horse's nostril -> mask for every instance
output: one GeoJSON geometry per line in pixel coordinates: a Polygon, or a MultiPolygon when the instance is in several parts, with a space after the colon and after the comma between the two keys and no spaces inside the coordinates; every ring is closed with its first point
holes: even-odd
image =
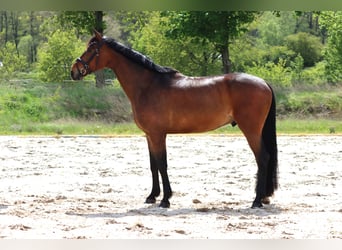
{"type": "Polygon", "coordinates": [[[73,81],[74,80],[79,80],[80,78],[80,76],[76,74],[75,74],[72,70],[70,74],[73,81]]]}

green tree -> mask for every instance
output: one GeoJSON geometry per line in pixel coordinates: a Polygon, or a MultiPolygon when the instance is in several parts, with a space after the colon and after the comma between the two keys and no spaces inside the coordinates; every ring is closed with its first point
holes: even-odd
{"type": "Polygon", "coordinates": [[[328,40],[327,45],[324,51],[324,56],[326,63],[325,72],[326,70],[327,77],[329,81],[334,83],[342,81],[342,11],[338,11],[334,12],[330,11],[326,11],[321,14],[321,25],[327,29],[328,33],[328,40]]]}
{"type": "Polygon", "coordinates": [[[93,34],[94,28],[102,34],[105,27],[105,24],[103,20],[103,12],[101,11],[65,11],[60,13],[57,17],[57,19],[63,27],[67,28],[74,29],[78,37],[79,36],[93,34]]]}
{"type": "Polygon", "coordinates": [[[32,63],[32,53],[33,43],[33,39],[31,35],[27,35],[22,37],[19,42],[18,47],[19,54],[27,58],[26,59],[26,60],[28,63],[32,63]]]}
{"type": "Polygon", "coordinates": [[[154,18],[155,14],[160,12],[156,11],[117,11],[113,12],[114,19],[119,23],[120,32],[120,36],[118,37],[117,38],[123,41],[127,42],[131,41],[132,34],[136,34],[140,32],[145,26],[150,24],[151,22],[151,18],[154,18]]]}
{"type": "Polygon", "coordinates": [[[84,48],[84,44],[80,40],[76,38],[73,31],[66,32],[66,31],[57,30],[48,37],[47,43],[43,44],[40,49],[38,53],[38,68],[40,73],[40,77],[43,81],[52,82],[57,82],[65,80],[70,79],[70,66],[75,59],[77,57],[83,52],[84,48]]]}
{"type": "Polygon", "coordinates": [[[0,69],[0,78],[8,78],[13,77],[14,73],[17,72],[21,71],[25,71],[27,68],[26,58],[22,55],[18,55],[15,44],[11,42],[7,42],[5,46],[2,48],[0,48],[0,60],[3,64],[3,65],[0,69]]]}
{"type": "Polygon", "coordinates": [[[36,63],[37,48],[42,39],[42,36],[40,36],[40,29],[44,21],[50,16],[56,14],[52,12],[40,11],[0,11],[0,43],[5,44],[8,42],[13,42],[16,46],[17,50],[16,53],[22,55],[26,57],[30,68],[33,63],[36,63]]]}
{"type": "Polygon", "coordinates": [[[39,44],[41,41],[42,37],[40,34],[40,28],[42,23],[45,18],[46,17],[43,16],[51,14],[48,12],[44,12],[30,11],[26,13],[23,13],[23,16],[20,16],[22,31],[22,37],[21,35],[18,47],[19,45],[19,53],[21,53],[20,50],[20,46],[26,43],[27,48],[26,53],[28,54],[22,54],[28,57],[27,58],[27,59],[30,65],[37,61],[37,48],[39,44]],[[25,38],[24,42],[21,40],[25,38]]]}
{"type": "Polygon", "coordinates": [[[266,11],[258,18],[256,27],[257,33],[263,43],[274,46],[279,46],[283,45],[285,39],[288,35],[293,34],[295,29],[296,23],[296,17],[295,13],[291,11],[287,11],[283,12],[284,11],[274,13],[269,11],[266,11]]]}
{"type": "MultiPolygon", "coordinates": [[[[189,38],[179,39],[172,39],[164,36],[168,29],[169,17],[165,16],[160,17],[160,12],[154,11],[148,13],[149,17],[140,28],[135,28],[130,32],[128,40],[133,48],[150,57],[157,63],[175,68],[188,75],[201,75],[216,74],[220,73],[219,58],[219,53],[215,52],[215,49],[213,45],[207,42],[203,43],[196,43],[189,38]]],[[[130,21],[134,19],[133,17],[129,17],[130,21]]]]}
{"type": "Polygon", "coordinates": [[[183,11],[179,12],[164,12],[163,15],[169,16],[171,24],[168,32],[168,36],[174,38],[191,38],[198,43],[209,42],[213,44],[216,51],[220,53],[223,67],[223,72],[226,73],[231,72],[232,66],[231,59],[230,61],[229,45],[233,39],[237,38],[240,34],[248,30],[246,25],[253,21],[256,15],[256,12],[246,11],[211,11],[207,12],[197,11],[183,11]]]}

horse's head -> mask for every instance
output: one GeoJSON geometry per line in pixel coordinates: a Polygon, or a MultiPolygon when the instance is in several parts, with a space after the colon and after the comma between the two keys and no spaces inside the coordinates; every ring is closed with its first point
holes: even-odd
{"type": "Polygon", "coordinates": [[[95,36],[88,42],[88,46],[86,51],[78,58],[77,58],[75,63],[72,65],[71,70],[71,78],[74,80],[80,80],[87,75],[99,69],[98,64],[100,53],[100,48],[101,48],[103,44],[103,40],[102,36],[99,32],[95,31],[95,36]]]}

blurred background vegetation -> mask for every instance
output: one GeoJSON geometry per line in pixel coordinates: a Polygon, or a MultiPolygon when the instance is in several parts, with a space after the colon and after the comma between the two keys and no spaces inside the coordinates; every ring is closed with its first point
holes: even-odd
{"type": "MultiPolygon", "coordinates": [[[[24,12],[0,11],[0,94],[0,134],[41,133],[107,133],[116,129],[125,130],[121,124],[133,124],[129,103],[111,70],[103,70],[102,77],[91,75],[82,82],[70,82],[70,67],[74,60],[82,54],[94,28],[152,58],[155,63],[175,68],[184,74],[196,76],[213,75],[236,71],[250,73],[265,79],[274,87],[277,98],[278,120],[288,125],[282,129],[286,132],[292,124],[310,124],[301,120],[319,120],[316,132],[325,131],[342,133],[340,126],[342,115],[342,11],[301,12],[295,11],[235,12],[149,11],[81,12],[23,11],[24,12]]],[[[134,127],[128,125],[128,129],[136,131],[134,127]]]]}

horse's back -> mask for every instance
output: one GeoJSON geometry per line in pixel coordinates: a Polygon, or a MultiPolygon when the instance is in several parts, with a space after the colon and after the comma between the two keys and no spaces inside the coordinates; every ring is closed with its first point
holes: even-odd
{"type": "Polygon", "coordinates": [[[180,73],[176,73],[173,78],[169,79],[168,84],[164,85],[172,88],[179,89],[188,90],[193,92],[199,89],[217,88],[228,87],[229,89],[236,86],[242,88],[246,88],[250,87],[254,88],[269,89],[269,87],[265,80],[259,77],[245,73],[230,73],[222,75],[213,76],[197,77],[185,76],[180,73]]]}

